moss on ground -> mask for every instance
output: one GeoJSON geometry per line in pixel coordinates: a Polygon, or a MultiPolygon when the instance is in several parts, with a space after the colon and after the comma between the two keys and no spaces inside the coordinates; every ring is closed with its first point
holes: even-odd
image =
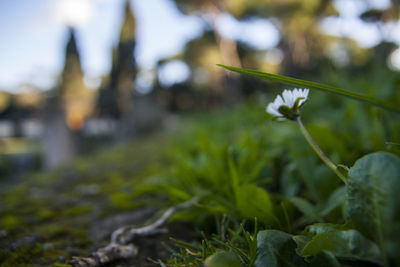
{"type": "Polygon", "coordinates": [[[60,168],[56,171],[39,173],[25,177],[25,182],[9,187],[0,193],[0,265],[5,267],[24,266],[52,266],[65,267],[72,256],[86,256],[94,249],[107,243],[109,237],[100,244],[95,242],[89,233],[90,228],[98,221],[106,217],[117,215],[122,212],[131,211],[142,206],[146,199],[139,200],[134,189],[144,180],[158,171],[158,160],[160,149],[168,138],[164,134],[154,137],[107,149],[97,154],[79,158],[72,163],[60,168]]]}

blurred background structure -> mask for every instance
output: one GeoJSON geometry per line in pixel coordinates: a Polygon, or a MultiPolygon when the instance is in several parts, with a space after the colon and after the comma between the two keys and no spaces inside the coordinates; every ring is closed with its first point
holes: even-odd
{"type": "Polygon", "coordinates": [[[52,168],[82,153],[86,153],[110,143],[121,142],[171,126],[171,114],[203,111],[237,103],[267,86],[254,80],[227,73],[214,65],[220,63],[303,78],[314,77],[332,71],[350,73],[375,68],[382,68],[400,72],[400,31],[398,0],[173,0],[24,0],[14,1],[0,1],[0,33],[4,38],[0,46],[0,175],[41,168],[52,168]]]}

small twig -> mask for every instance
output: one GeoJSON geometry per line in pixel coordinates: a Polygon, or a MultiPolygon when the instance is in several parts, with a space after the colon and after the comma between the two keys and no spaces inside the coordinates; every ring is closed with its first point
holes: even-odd
{"type": "Polygon", "coordinates": [[[181,210],[189,208],[198,202],[200,198],[196,197],[188,201],[172,207],[165,211],[160,218],[153,223],[144,227],[136,228],[129,226],[122,227],[113,232],[110,243],[105,247],[99,249],[88,257],[85,258],[81,257],[74,257],[70,262],[71,265],[75,267],[95,267],[102,266],[118,259],[125,259],[137,256],[138,252],[138,247],[133,244],[127,244],[133,241],[138,237],[143,236],[148,236],[162,234],[168,232],[167,229],[160,229],[160,227],[165,224],[168,219],[175,213],[181,210]]]}
{"type": "Polygon", "coordinates": [[[97,251],[93,253],[88,257],[85,258],[81,257],[74,257],[70,262],[71,265],[75,267],[93,267],[102,266],[118,259],[125,259],[137,256],[138,252],[138,248],[133,244],[127,245],[122,245],[114,243],[110,243],[110,244],[103,248],[98,249],[97,251]]]}
{"type": "Polygon", "coordinates": [[[173,214],[183,209],[186,209],[192,206],[200,200],[196,197],[189,201],[182,203],[172,207],[165,211],[161,217],[156,221],[150,225],[139,228],[126,227],[122,227],[117,230],[112,234],[111,241],[120,244],[126,244],[133,241],[136,237],[141,236],[157,235],[158,234],[165,233],[168,231],[165,229],[159,229],[173,214]]]}

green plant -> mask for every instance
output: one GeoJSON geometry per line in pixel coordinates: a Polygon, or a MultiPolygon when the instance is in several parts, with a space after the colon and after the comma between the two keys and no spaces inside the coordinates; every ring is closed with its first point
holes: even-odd
{"type": "MultiPolygon", "coordinates": [[[[400,262],[397,256],[400,251],[400,217],[400,204],[396,195],[400,188],[400,158],[396,155],[399,151],[392,148],[391,153],[383,151],[373,152],[376,148],[385,150],[384,139],[392,137],[390,143],[396,143],[399,137],[394,131],[391,135],[382,134],[390,129],[398,129],[398,123],[388,120],[384,126],[375,123],[373,129],[365,127],[366,118],[373,122],[379,112],[366,107],[361,113],[352,108],[347,110],[361,116],[362,120],[350,121],[341,121],[339,130],[347,124],[361,127],[364,133],[355,143],[344,134],[341,139],[329,131],[324,133],[318,128],[311,127],[311,135],[299,119],[302,95],[292,101],[279,101],[272,114],[280,119],[284,118],[296,121],[309,144],[322,160],[344,183],[333,182],[332,177],[308,152],[300,142],[290,126],[268,126],[268,134],[256,126],[249,127],[245,130],[264,133],[265,149],[270,151],[262,161],[265,168],[270,163],[267,173],[272,177],[264,184],[258,179],[250,180],[249,185],[242,183],[246,176],[237,175],[237,158],[249,151],[250,146],[237,150],[235,156],[231,158],[215,157],[204,165],[194,162],[184,173],[192,184],[185,184],[186,192],[190,194],[191,186],[211,190],[218,187],[212,181],[221,186],[212,194],[223,206],[226,200],[237,197],[237,190],[246,192],[248,186],[267,192],[272,200],[271,205],[265,205],[253,214],[256,218],[263,218],[263,214],[274,214],[278,222],[275,226],[264,219],[260,220],[261,226],[269,229],[254,232],[257,236],[257,251],[255,261],[243,262],[241,255],[252,255],[250,245],[243,251],[235,251],[235,244],[228,240],[215,242],[228,249],[211,249],[205,262],[206,266],[226,265],[243,266],[398,266],[400,262]],[[213,175],[213,163],[218,159],[226,166],[213,175]],[[327,155],[335,157],[336,161],[345,160],[344,164],[334,165],[327,155]],[[199,180],[192,179],[194,174],[205,172],[199,180]],[[375,143],[374,147],[364,148],[372,139],[375,143]],[[357,153],[347,154],[350,147],[356,148],[357,153]],[[282,145],[279,152],[270,147],[282,145]],[[210,179],[208,184],[202,185],[203,178],[210,179]],[[301,214],[293,213],[293,205],[301,214]],[[339,149],[343,153],[335,154],[335,149],[339,149]],[[284,200],[291,201],[285,207],[284,200]],[[322,152],[325,148],[330,153],[326,154],[322,152]],[[229,179],[216,180],[222,176],[229,179]],[[323,135],[315,135],[319,130],[323,135]],[[283,227],[285,219],[288,227],[283,227]],[[279,127],[275,136],[274,129],[279,127]],[[311,136],[317,136],[317,142],[311,136]],[[331,185],[326,188],[323,183],[331,185]],[[316,144],[321,143],[322,149],[316,144]]],[[[396,105],[371,97],[334,87],[276,75],[223,66],[228,69],[253,76],[291,84],[316,88],[372,104],[397,113],[399,110],[396,105]]],[[[233,212],[242,206],[250,212],[255,205],[241,197],[239,202],[231,201],[221,209],[211,209],[216,201],[202,203],[206,208],[217,213],[227,213],[238,219],[245,218],[244,214],[233,212]]],[[[209,151],[215,151],[211,140],[207,147],[194,149],[189,157],[196,153],[203,153],[204,158],[209,157],[209,151]]],[[[257,194],[253,191],[247,195],[257,200],[257,194]]],[[[253,159],[254,166],[258,166],[258,159],[253,159]]],[[[248,114],[241,113],[242,117],[249,117],[248,114]]],[[[256,155],[255,151],[250,150],[250,154],[256,155]]],[[[174,178],[180,180],[179,175],[174,178]]],[[[188,258],[186,263],[192,262],[188,258]]]]}

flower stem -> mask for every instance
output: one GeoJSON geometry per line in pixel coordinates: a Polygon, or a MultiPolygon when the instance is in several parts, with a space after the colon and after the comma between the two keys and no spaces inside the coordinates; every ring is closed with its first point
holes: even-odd
{"type": "Polygon", "coordinates": [[[313,139],[309,133],[306,129],[301,121],[300,117],[301,116],[297,117],[296,121],[302,133],[306,139],[309,144],[310,144],[312,148],[323,162],[342,180],[346,185],[347,183],[347,178],[338,170],[336,166],[323,152],[313,139]]]}

